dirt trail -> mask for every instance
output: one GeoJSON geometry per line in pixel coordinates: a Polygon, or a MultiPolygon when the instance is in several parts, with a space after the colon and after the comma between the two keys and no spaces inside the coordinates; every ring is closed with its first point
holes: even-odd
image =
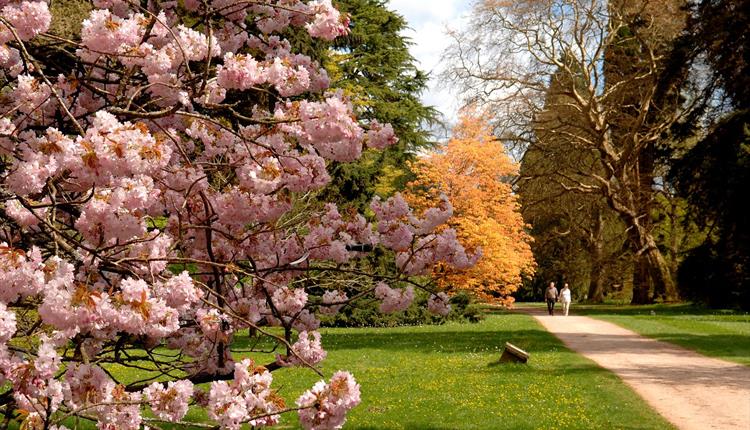
{"type": "Polygon", "coordinates": [[[693,429],[750,430],[750,367],[707,357],[675,345],[647,338],[608,322],[581,316],[547,316],[546,309],[534,308],[520,308],[519,310],[533,315],[545,328],[563,341],[568,347],[618,375],[664,417],[680,429],[693,429]]]}

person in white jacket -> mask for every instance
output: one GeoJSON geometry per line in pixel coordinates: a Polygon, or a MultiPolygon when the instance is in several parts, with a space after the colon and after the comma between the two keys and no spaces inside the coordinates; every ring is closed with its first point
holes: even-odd
{"type": "Polygon", "coordinates": [[[566,282],[560,292],[560,297],[562,304],[563,312],[565,316],[568,316],[569,309],[571,301],[571,290],[566,282]]]}

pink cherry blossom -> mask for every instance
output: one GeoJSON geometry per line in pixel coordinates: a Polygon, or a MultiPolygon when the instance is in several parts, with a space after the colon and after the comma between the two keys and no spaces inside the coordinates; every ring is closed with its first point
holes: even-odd
{"type": "Polygon", "coordinates": [[[247,359],[235,364],[233,382],[218,381],[211,384],[208,407],[209,415],[212,419],[219,422],[223,429],[239,429],[242,423],[246,422],[252,426],[274,425],[278,422],[280,416],[272,414],[279,409],[276,399],[276,395],[270,388],[272,380],[272,375],[266,368],[256,365],[252,359],[247,359]]]}
{"type": "Polygon", "coordinates": [[[181,311],[184,311],[197,304],[203,296],[203,292],[195,284],[187,271],[183,271],[178,276],[174,276],[170,278],[165,282],[158,285],[156,289],[157,296],[163,298],[168,306],[181,311]]]}
{"type": "Polygon", "coordinates": [[[12,247],[5,243],[0,241],[0,284],[4,286],[0,291],[0,303],[11,303],[21,298],[37,294],[42,291],[45,285],[44,264],[42,260],[41,252],[38,248],[34,247],[30,251],[26,252],[12,247]]]}
{"type": "MultiPolygon", "coordinates": [[[[6,45],[0,44],[0,68],[7,70],[8,75],[12,77],[18,76],[23,70],[23,64],[21,60],[20,52],[14,48],[6,45]]],[[[2,120],[8,121],[6,117],[2,120]]]]}
{"type": "Polygon", "coordinates": [[[172,422],[181,420],[187,412],[189,399],[193,396],[193,385],[190,381],[184,380],[180,381],[171,381],[167,383],[166,388],[163,384],[156,382],[153,383],[143,390],[144,395],[148,401],[153,412],[160,418],[172,422]]]}
{"type": "Polygon", "coordinates": [[[314,21],[306,25],[307,30],[312,36],[330,40],[348,33],[349,18],[341,16],[340,12],[333,7],[330,0],[317,0],[309,3],[309,8],[315,15],[314,21]]]}
{"type": "Polygon", "coordinates": [[[322,102],[302,102],[299,108],[303,134],[299,136],[314,146],[321,156],[335,161],[352,161],[360,156],[362,148],[362,130],[352,118],[350,114],[351,108],[350,104],[338,93],[322,102]]]}
{"type": "Polygon", "coordinates": [[[319,332],[315,331],[309,333],[306,331],[300,331],[298,340],[291,346],[291,354],[283,357],[277,355],[277,360],[281,365],[285,366],[314,365],[319,363],[324,360],[327,354],[323,349],[321,343],[321,336],[319,332]]]}
{"type": "Polygon", "coordinates": [[[144,27],[140,24],[146,22],[145,17],[139,13],[125,19],[112,14],[109,10],[92,10],[89,17],[83,21],[81,32],[82,44],[94,54],[116,54],[126,52],[139,44],[143,36],[144,27]]]}
{"type": "Polygon", "coordinates": [[[410,306],[414,298],[414,290],[412,286],[408,286],[403,289],[396,289],[389,287],[385,282],[379,282],[375,289],[375,296],[382,301],[379,308],[382,313],[389,313],[406,310],[410,306]]]}
{"type": "Polygon", "coordinates": [[[301,425],[306,429],[340,429],[346,421],[346,412],[360,403],[360,388],[350,373],[340,371],[335,373],[328,384],[323,381],[317,382],[312,388],[301,395],[297,401],[297,405],[301,408],[298,413],[301,425]]]}
{"type": "Polygon", "coordinates": [[[229,52],[224,55],[223,65],[218,66],[217,71],[217,81],[220,86],[226,89],[234,89],[245,90],[265,82],[266,81],[265,70],[252,56],[246,55],[236,55],[229,52]]]}
{"type": "Polygon", "coordinates": [[[272,296],[272,300],[276,310],[281,315],[293,316],[300,312],[307,302],[308,294],[302,289],[295,289],[284,286],[275,291],[272,296]]]}
{"type": "Polygon", "coordinates": [[[348,298],[345,292],[341,291],[337,291],[329,290],[324,293],[322,297],[322,302],[324,305],[320,307],[320,312],[327,315],[333,315],[339,312],[340,309],[344,306],[343,302],[347,302],[348,298]]]}
{"type": "Polygon", "coordinates": [[[4,344],[9,341],[16,330],[16,317],[14,312],[6,308],[6,305],[0,302],[0,345],[4,344]]]}
{"type": "Polygon", "coordinates": [[[449,298],[446,293],[440,291],[439,293],[431,295],[428,301],[428,310],[433,313],[439,315],[444,316],[450,313],[451,307],[449,303],[449,298]]]}
{"type": "MultiPolygon", "coordinates": [[[[15,29],[20,39],[26,41],[34,37],[39,33],[47,31],[50,25],[52,18],[48,8],[48,4],[44,1],[23,1],[19,4],[10,4],[3,6],[1,14],[15,29]]],[[[9,30],[3,24],[0,28],[0,45],[10,41],[13,37],[9,30]]]]}
{"type": "Polygon", "coordinates": [[[37,351],[38,356],[34,363],[34,367],[39,378],[48,380],[54,377],[60,366],[61,358],[56,349],[57,345],[46,336],[42,335],[40,339],[41,341],[40,345],[37,351]]]}
{"type": "Polygon", "coordinates": [[[398,142],[398,138],[395,134],[391,125],[389,124],[382,125],[377,120],[373,120],[370,125],[369,131],[366,134],[366,143],[369,148],[383,149],[398,142]]]}

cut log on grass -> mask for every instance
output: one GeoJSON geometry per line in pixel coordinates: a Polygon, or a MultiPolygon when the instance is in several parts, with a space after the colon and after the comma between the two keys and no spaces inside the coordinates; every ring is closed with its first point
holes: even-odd
{"type": "Polygon", "coordinates": [[[515,362],[526,363],[528,360],[529,354],[516,346],[508,342],[505,343],[505,348],[500,358],[499,362],[515,362]]]}

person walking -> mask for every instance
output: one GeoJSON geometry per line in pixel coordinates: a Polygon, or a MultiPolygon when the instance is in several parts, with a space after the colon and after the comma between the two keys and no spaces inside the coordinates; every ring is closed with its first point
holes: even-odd
{"type": "Polygon", "coordinates": [[[571,291],[569,288],[568,283],[565,283],[563,288],[560,291],[560,299],[562,303],[562,307],[564,315],[568,316],[571,299],[571,291]]]}
{"type": "Polygon", "coordinates": [[[558,291],[555,286],[555,282],[550,282],[550,283],[546,290],[544,295],[546,300],[547,306],[548,311],[549,315],[554,315],[554,307],[555,303],[558,299],[558,291]]]}

